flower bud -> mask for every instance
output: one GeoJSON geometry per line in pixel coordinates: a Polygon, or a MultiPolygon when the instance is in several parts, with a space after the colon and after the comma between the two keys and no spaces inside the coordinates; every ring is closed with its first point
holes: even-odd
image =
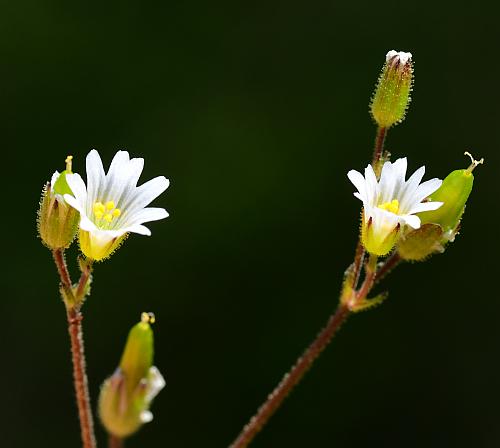
{"type": "Polygon", "coordinates": [[[152,415],[149,408],[153,399],[165,385],[165,381],[157,368],[153,366],[153,334],[150,324],[154,322],[154,316],[150,313],[143,313],[140,322],[131,329],[119,366],[113,375],[105,381],[101,389],[99,401],[99,414],[102,423],[109,433],[121,438],[127,437],[134,433],[144,424],[152,420],[152,415]]]}
{"type": "Polygon", "coordinates": [[[71,174],[71,165],[72,155],[66,159],[67,169],[61,173],[55,172],[52,177],[51,182],[46,184],[43,190],[38,215],[38,232],[44,244],[52,250],[66,248],[72,243],[76,234],[79,220],[79,213],[65,202],[63,194],[72,194],[66,180],[66,174],[71,174]]]}
{"type": "Polygon", "coordinates": [[[484,159],[478,161],[474,160],[468,152],[464,153],[471,158],[472,164],[466,169],[456,170],[450,173],[444,180],[440,188],[431,194],[431,200],[434,201],[444,202],[443,206],[436,210],[419,213],[422,223],[432,223],[440,225],[444,232],[455,232],[459,224],[464,211],[467,200],[472,190],[474,178],[472,172],[476,166],[483,163],[484,159]]]}
{"type": "Polygon", "coordinates": [[[378,125],[383,128],[387,128],[402,121],[404,119],[406,111],[410,102],[410,93],[412,89],[413,75],[412,57],[411,53],[399,52],[392,50],[386,54],[386,62],[383,68],[376,87],[372,100],[370,108],[372,116],[378,125]]]}

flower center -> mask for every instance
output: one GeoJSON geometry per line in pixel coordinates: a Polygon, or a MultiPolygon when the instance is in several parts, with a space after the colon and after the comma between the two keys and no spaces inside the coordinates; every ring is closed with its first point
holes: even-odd
{"type": "Polygon", "coordinates": [[[399,213],[399,201],[396,199],[395,199],[390,202],[387,202],[382,204],[377,207],[380,208],[380,209],[388,211],[392,213],[397,214],[399,213]]]}
{"type": "Polygon", "coordinates": [[[104,204],[101,202],[95,202],[93,206],[93,210],[96,224],[101,227],[105,227],[110,224],[113,220],[121,215],[121,210],[118,208],[116,208],[114,201],[109,201],[104,204]]]}

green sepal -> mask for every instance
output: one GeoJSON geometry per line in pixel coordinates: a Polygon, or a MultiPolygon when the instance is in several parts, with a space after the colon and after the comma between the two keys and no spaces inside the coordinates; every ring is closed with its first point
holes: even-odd
{"type": "Polygon", "coordinates": [[[388,296],[388,292],[384,292],[372,298],[365,298],[359,301],[355,305],[351,305],[350,310],[351,312],[355,313],[369,310],[380,305],[381,303],[385,301],[388,296]]]}
{"type": "Polygon", "coordinates": [[[402,236],[399,240],[397,246],[397,251],[400,257],[405,260],[416,261],[421,261],[436,253],[441,253],[444,251],[443,240],[444,240],[442,227],[440,225],[428,223],[423,225],[418,229],[413,229],[402,236]]]}
{"type": "Polygon", "coordinates": [[[68,205],[59,195],[55,195],[48,182],[43,189],[38,213],[37,226],[39,235],[46,246],[52,250],[69,247],[75,238],[80,218],[78,211],[68,205]]]}
{"type": "Polygon", "coordinates": [[[403,63],[398,53],[392,57],[388,57],[380,75],[370,106],[370,111],[373,118],[380,127],[387,128],[401,122],[404,118],[411,99],[410,94],[412,89],[413,77],[413,70],[411,58],[403,63]]]}

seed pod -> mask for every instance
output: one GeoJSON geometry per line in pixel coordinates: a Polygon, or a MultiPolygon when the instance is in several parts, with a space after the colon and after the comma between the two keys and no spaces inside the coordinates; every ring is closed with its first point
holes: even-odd
{"type": "Polygon", "coordinates": [[[483,163],[484,159],[477,161],[468,153],[464,153],[471,158],[472,162],[468,168],[453,171],[445,178],[440,188],[431,195],[431,201],[438,201],[444,203],[438,210],[423,212],[419,214],[422,223],[431,223],[440,225],[445,233],[450,231],[454,232],[457,229],[465,209],[465,206],[473,187],[474,176],[472,172],[476,166],[483,163]]]}

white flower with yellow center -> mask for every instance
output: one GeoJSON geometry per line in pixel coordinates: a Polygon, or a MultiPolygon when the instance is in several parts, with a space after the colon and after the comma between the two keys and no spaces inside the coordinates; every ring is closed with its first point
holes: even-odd
{"type": "Polygon", "coordinates": [[[353,194],[363,202],[362,235],[362,241],[367,251],[375,255],[383,256],[387,254],[394,246],[402,228],[407,225],[415,229],[420,228],[420,219],[416,214],[425,211],[436,210],[444,203],[440,202],[422,202],[442,185],[442,181],[436,178],[420,183],[425,173],[425,167],[420,168],[406,181],[407,158],[400,158],[393,163],[385,162],[378,182],[371,164],[367,166],[363,176],[360,172],[353,170],[349,171],[348,177],[359,192],[353,194]]]}
{"type": "Polygon", "coordinates": [[[127,151],[118,151],[112,161],[107,174],[105,174],[101,158],[96,150],[91,150],[87,156],[86,161],[87,186],[79,174],[66,174],[66,180],[74,195],[65,194],[63,199],[80,213],[80,224],[79,239],[82,252],[89,258],[96,260],[101,260],[109,256],[121,243],[129,233],[137,233],[143,235],[151,235],[150,230],[142,224],[165,218],[169,215],[165,209],[146,206],[168,188],[169,182],[164,176],[157,177],[137,187],[137,183],[143,170],[144,162],[142,158],[130,158],[127,151]]]}

